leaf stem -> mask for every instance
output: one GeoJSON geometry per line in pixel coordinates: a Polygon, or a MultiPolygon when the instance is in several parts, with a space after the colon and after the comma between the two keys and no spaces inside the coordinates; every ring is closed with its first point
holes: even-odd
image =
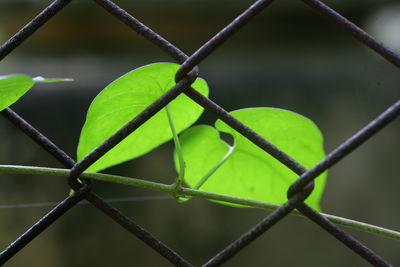
{"type": "Polygon", "coordinates": [[[181,185],[184,180],[185,176],[185,163],[180,143],[179,138],[176,131],[172,116],[167,104],[166,109],[166,111],[169,123],[173,137],[175,148],[177,152],[179,161],[179,172],[178,177],[175,182],[175,184],[178,188],[181,185]]]}
{"type": "Polygon", "coordinates": [[[236,146],[236,143],[234,143],[232,147],[228,145],[229,148],[228,151],[220,161],[217,165],[216,165],[208,172],[206,174],[195,186],[194,189],[199,189],[209,178],[209,177],[217,171],[219,167],[221,167],[225,162],[232,154],[236,146]]]}
{"type": "MultiPolygon", "coordinates": [[[[164,192],[176,197],[177,189],[174,184],[170,185],[139,179],[121,176],[98,173],[85,172],[79,177],[96,180],[116,183],[139,187],[164,192]]],[[[179,190],[179,195],[198,197],[206,199],[222,201],[236,204],[245,205],[249,207],[274,210],[280,207],[280,205],[250,199],[215,193],[182,187],[179,190]]],[[[337,224],[380,235],[400,240],[400,232],[373,225],[333,215],[321,213],[334,223],[337,224]]],[[[5,165],[0,165],[0,173],[11,174],[20,174],[56,176],[67,177],[70,170],[66,169],[50,168],[25,166],[5,165]]],[[[304,216],[297,211],[294,211],[292,214],[304,216]]]]}

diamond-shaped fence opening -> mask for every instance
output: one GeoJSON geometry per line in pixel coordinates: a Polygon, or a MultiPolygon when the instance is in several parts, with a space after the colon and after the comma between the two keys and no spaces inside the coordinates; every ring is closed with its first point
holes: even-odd
{"type": "MultiPolygon", "coordinates": [[[[47,264],[45,260],[36,258],[40,252],[40,258],[58,258],[64,262],[69,262],[78,255],[82,258],[98,257],[102,263],[135,264],[139,265],[156,264],[183,266],[201,265],[206,266],[219,266],[223,264],[238,264],[235,259],[239,258],[239,265],[280,264],[285,265],[294,263],[289,259],[300,256],[306,258],[308,264],[320,265],[322,260],[328,261],[332,258],[342,258],[337,253],[359,255],[359,261],[355,260],[356,264],[370,264],[378,266],[389,266],[395,264],[391,258],[388,262],[385,258],[386,252],[381,250],[375,244],[374,249],[369,248],[370,242],[364,244],[351,235],[349,230],[335,224],[336,220],[331,216],[324,216],[303,203],[312,188],[314,178],[323,172],[350,155],[368,140],[397,118],[400,113],[400,103],[398,99],[398,86],[392,85],[387,87],[395,88],[388,92],[384,89],[371,95],[377,96],[381,94],[386,95],[384,100],[380,99],[368,99],[371,109],[380,108],[369,117],[370,122],[363,117],[364,123],[359,123],[355,126],[352,120],[349,126],[339,122],[346,122],[348,117],[358,117],[354,114],[350,113],[356,101],[362,101],[358,98],[365,93],[361,88],[351,99],[340,98],[335,100],[335,95],[327,93],[325,101],[318,105],[323,106],[328,104],[337,105],[340,112],[334,115],[335,125],[331,127],[333,132],[328,135],[342,134],[343,125],[355,128],[350,132],[346,132],[341,137],[341,141],[335,149],[333,145],[331,151],[325,159],[308,171],[302,166],[257,133],[230,115],[226,110],[225,106],[233,105],[240,108],[241,101],[233,100],[229,101],[234,94],[243,98],[243,102],[247,101],[249,92],[245,89],[241,90],[234,87],[235,77],[231,72],[236,70],[230,65],[220,69],[214,73],[212,67],[217,61],[212,61],[207,65],[207,60],[213,60],[209,55],[213,54],[224,53],[224,45],[229,49],[228,43],[234,43],[236,37],[243,33],[244,39],[253,34],[259,36],[263,31],[248,32],[244,29],[251,29],[252,25],[245,25],[250,22],[259,23],[257,28],[264,30],[268,33],[268,38],[274,41],[274,24],[260,26],[264,21],[258,21],[256,17],[261,16],[265,18],[274,11],[274,5],[280,5],[271,0],[255,2],[220,31],[195,50],[193,54],[187,55],[174,45],[147,26],[140,20],[135,17],[136,15],[145,20],[140,14],[135,14],[126,11],[110,0],[95,0],[82,5],[90,5],[83,7],[90,13],[92,9],[97,14],[109,13],[116,18],[103,15],[101,24],[97,25],[92,22],[85,26],[89,31],[91,26],[95,32],[104,27],[106,33],[111,34],[119,29],[115,28],[119,24],[108,24],[107,20],[120,21],[127,26],[124,35],[130,34],[142,36],[146,40],[152,43],[173,60],[177,61],[181,66],[176,75],[177,84],[121,129],[81,161],[75,162],[69,154],[74,153],[72,148],[65,148],[67,153],[57,145],[55,140],[40,130],[42,128],[52,130],[44,125],[40,128],[24,119],[10,108],[5,109],[2,113],[3,117],[15,125],[17,129],[25,134],[36,143],[35,153],[44,153],[38,151],[37,147],[49,153],[52,157],[45,158],[43,165],[55,165],[57,161],[70,170],[68,182],[75,192],[61,201],[53,208],[44,208],[39,216],[36,212],[34,220],[25,209],[21,216],[24,226],[33,224],[25,233],[19,225],[18,230],[24,233],[19,236],[8,237],[4,244],[5,248],[0,255],[0,264],[10,263],[20,255],[34,247],[45,246],[38,252],[30,252],[28,263],[36,261],[47,264]],[[185,94],[195,102],[203,107],[208,115],[214,119],[218,118],[223,121],[299,175],[299,179],[288,189],[289,201],[272,212],[258,211],[253,211],[238,209],[231,213],[227,213],[225,218],[217,220],[210,216],[205,216],[210,209],[214,212],[225,213],[228,208],[214,207],[203,207],[205,203],[194,200],[182,208],[190,208],[189,215],[182,216],[178,211],[171,209],[172,205],[165,203],[163,207],[155,209],[150,205],[135,204],[134,208],[123,207],[122,213],[106,202],[119,201],[124,201],[124,199],[117,199],[105,200],[97,195],[97,192],[106,193],[113,185],[106,188],[96,184],[92,185],[90,181],[84,180],[83,185],[78,182],[77,178],[93,163],[127,136],[138,128],[180,94],[185,94]],[[218,88],[211,87],[212,92],[216,91],[216,101],[208,99],[190,87],[197,74],[197,67],[200,63],[200,76],[207,78],[208,74],[217,81],[223,76],[228,77],[228,81],[235,90],[218,92],[218,88]],[[65,255],[57,255],[58,251],[52,251],[48,249],[57,239],[48,240],[45,235],[51,231],[56,231],[62,238],[60,242],[70,242],[74,248],[65,255]],[[111,219],[104,226],[98,227],[97,223],[104,220],[104,216],[98,216],[94,209],[88,207],[95,207],[111,219]],[[296,210],[311,220],[294,218],[293,216],[288,216],[292,210],[296,210]],[[320,235],[325,236],[329,245],[320,246],[315,238],[320,235]],[[78,210],[77,205],[82,203],[82,200],[87,200],[90,204],[86,207],[78,210]],[[280,255],[269,255],[270,247],[279,247],[275,251],[279,251],[280,255]],[[299,238],[301,229],[307,229],[307,239],[299,238]],[[101,243],[101,252],[93,248],[92,242],[101,243]],[[91,221],[87,221],[89,211],[95,213],[96,218],[91,221]],[[326,251],[323,257],[314,260],[316,252],[326,251]],[[68,222],[64,228],[56,228],[58,223],[64,220],[68,222]],[[338,251],[332,256],[330,246],[337,246],[338,251]],[[302,253],[292,252],[299,247],[307,247],[302,253]],[[71,214],[78,211],[83,213],[71,220],[71,214]],[[218,236],[228,235],[227,241],[222,242],[218,236]],[[285,226],[285,221],[291,219],[293,224],[289,227],[285,226]],[[125,240],[121,241],[113,239],[114,233],[125,240]],[[347,101],[343,107],[335,102],[343,100],[347,101]],[[231,233],[232,229],[230,225],[237,226],[235,233],[231,233]],[[131,256],[131,259],[125,258],[121,260],[122,254],[131,256]],[[162,234],[154,234],[161,229],[165,229],[162,234]],[[145,214],[146,220],[141,221],[140,216],[145,214]],[[383,111],[382,106],[392,105],[383,111]],[[181,247],[185,251],[181,251],[175,247],[181,247]],[[172,212],[165,211],[166,206],[172,212]],[[280,232],[279,226],[284,227],[280,232]],[[163,259],[158,262],[155,258],[163,259]],[[270,234],[272,242],[268,240],[270,234]],[[241,250],[248,246],[248,250],[241,250]],[[113,30],[106,29],[111,26],[113,30]],[[131,34],[126,30],[130,28],[131,34]],[[130,232],[133,236],[125,234],[130,232]],[[258,237],[261,241],[255,241],[258,237]],[[137,248],[143,248],[143,252],[137,248]],[[377,103],[379,101],[387,104],[377,103]],[[117,227],[118,224],[124,228],[117,227]],[[254,253],[248,251],[253,249],[254,253]],[[207,71],[207,67],[212,69],[207,71]],[[152,222],[151,227],[147,227],[152,222]],[[329,237],[333,236],[336,240],[329,237]],[[199,208],[200,212],[195,208],[199,208]],[[5,243],[9,243],[8,247],[5,243]]],[[[265,90],[269,89],[268,81],[273,80],[273,74],[279,73],[279,68],[286,68],[285,62],[292,70],[290,77],[274,77],[275,81],[281,88],[278,90],[283,103],[292,103],[294,96],[300,97],[307,104],[316,101],[312,91],[303,90],[308,84],[298,84],[299,89],[286,89],[287,85],[294,86],[290,83],[285,83],[286,79],[295,79],[299,75],[308,75],[314,81],[322,80],[319,73],[308,73],[303,67],[295,53],[286,57],[286,62],[279,61],[279,53],[284,53],[279,48],[279,42],[275,42],[275,48],[272,44],[269,50],[280,51],[275,53],[267,52],[268,57],[259,56],[249,48],[241,50],[239,55],[229,59],[229,65],[236,64],[241,67],[236,68],[241,72],[256,73],[252,77],[266,75],[261,69],[260,61],[271,59],[274,66],[269,65],[266,71],[272,79],[248,79],[242,83],[252,88],[258,86],[265,90]],[[247,57],[253,57],[258,60],[258,65],[248,64],[249,61],[242,61],[247,57]],[[303,95],[303,91],[310,95],[303,95]]],[[[316,0],[302,0],[307,5],[300,5],[296,3],[295,7],[281,6],[277,9],[280,14],[284,14],[287,8],[293,18],[293,24],[303,17],[293,10],[310,7],[342,29],[337,35],[351,34],[357,41],[354,49],[361,50],[368,47],[388,61],[378,65],[385,69],[384,73],[396,73],[390,82],[398,83],[397,69],[391,66],[400,67],[400,57],[374,38],[338,13],[321,2],[316,0]]],[[[62,25],[65,21],[57,21],[69,4],[73,5],[76,1],[57,0],[52,3],[18,32],[0,47],[0,58],[4,60],[12,55],[22,45],[21,49],[29,50],[30,42],[28,38],[34,38],[35,35],[42,34],[40,31],[52,23],[62,25]]],[[[329,38],[331,32],[338,30],[330,24],[325,24],[326,30],[320,30],[312,28],[300,33],[286,23],[283,27],[286,31],[280,37],[286,40],[286,47],[295,46],[299,53],[309,53],[308,61],[316,58],[312,53],[320,53],[309,43],[302,48],[302,41],[294,41],[302,34],[308,33],[307,38],[301,39],[305,42],[313,33],[318,35],[318,38],[329,38]]],[[[375,192],[381,188],[366,189],[366,181],[360,180],[348,183],[359,183],[358,187],[353,185],[352,189],[357,188],[353,195],[352,201],[357,201],[358,196],[364,194],[367,189],[370,193],[370,202],[361,200],[359,209],[367,213],[376,208],[384,213],[396,214],[396,210],[387,210],[383,207],[375,207],[375,192]]],[[[193,38],[199,38],[195,33],[197,27],[188,27],[184,22],[191,19],[189,11],[182,11],[182,22],[178,16],[179,23],[173,37],[185,39],[192,34],[193,38]]],[[[72,139],[68,123],[72,121],[70,117],[80,113],[84,108],[78,107],[78,112],[70,114],[61,120],[59,113],[53,115],[53,122],[57,127],[61,127],[65,138],[72,139]]],[[[371,77],[375,72],[367,67],[354,64],[353,68],[359,68],[359,72],[366,72],[360,75],[360,84],[348,84],[352,88],[364,85],[364,81],[372,81],[379,84],[380,79],[371,77]]],[[[330,83],[338,79],[349,79],[347,73],[342,72],[340,77],[333,77],[329,74],[324,76],[325,80],[320,84],[332,89],[330,83]]],[[[78,49],[80,37],[75,35],[76,43],[68,52],[69,56],[73,55],[76,60],[82,56],[78,49]]],[[[382,153],[390,156],[384,159],[375,159],[383,164],[388,164],[384,169],[390,168],[389,161],[397,161],[395,152],[386,152],[382,153]]],[[[207,8],[200,9],[205,16],[201,21],[208,22],[207,15],[214,14],[223,17],[225,4],[220,4],[224,7],[220,10],[207,12],[207,8]]],[[[83,71],[89,71],[87,76],[97,71],[84,66],[95,66],[94,62],[79,61],[78,67],[83,71]]],[[[26,185],[30,185],[37,190],[45,192],[49,188],[48,184],[52,185],[53,181],[45,181],[45,185],[40,188],[32,186],[33,181],[23,180],[26,185]]],[[[138,165],[147,163],[146,169],[154,169],[154,161],[159,160],[160,154],[153,159],[139,161],[138,165]]],[[[69,28],[67,25],[61,29],[66,30],[65,35],[72,37],[80,31],[69,28]]],[[[369,179],[377,179],[381,183],[385,183],[385,174],[378,177],[369,177],[368,170],[362,173],[369,179]]],[[[56,105],[62,102],[62,92],[56,101],[49,102],[44,101],[43,105],[56,105]]],[[[328,65],[339,60],[329,57],[318,62],[328,65]]],[[[163,13],[158,10],[166,7],[159,3],[152,8],[156,15],[163,13]]],[[[33,112],[24,110],[28,117],[40,117],[40,112],[33,112]]],[[[140,195],[133,199],[138,200],[147,200],[148,196],[141,196],[142,192],[130,190],[140,195]]],[[[23,147],[25,143],[20,144],[15,142],[8,146],[12,149],[17,146],[23,147]]],[[[351,180],[353,173],[343,173],[339,174],[345,176],[347,180],[351,180]]],[[[12,132],[9,124],[0,124],[7,131],[12,132]]],[[[112,53],[107,68],[113,69],[112,53]]],[[[14,225],[8,222],[3,226],[13,230],[14,225]]],[[[270,105],[268,101],[258,98],[259,103],[270,105]]],[[[36,68],[47,65],[38,60],[36,68]]],[[[396,202],[397,195],[395,195],[387,202],[396,202]]],[[[386,144],[386,149],[393,149],[393,144],[386,144]]],[[[257,45],[257,38],[253,38],[250,43],[257,45]]],[[[326,23],[320,19],[310,23],[326,23]]],[[[63,196],[64,191],[59,190],[56,195],[63,196]]],[[[166,199],[159,195],[150,199],[166,199]]],[[[107,46],[107,37],[103,37],[104,42],[103,46],[107,46]]],[[[343,57],[343,64],[352,64],[343,57]]],[[[131,54],[133,62],[136,56],[141,53],[131,54]]],[[[343,185],[339,190],[348,190],[347,186],[343,185]]],[[[60,32],[54,31],[55,36],[61,37],[60,32]]],[[[16,105],[23,111],[23,103],[16,105]]],[[[354,152],[358,156],[363,159],[362,153],[354,152]]],[[[260,42],[266,44],[266,39],[260,38],[260,42]]],[[[362,51],[363,55],[367,57],[369,52],[362,51]]],[[[11,143],[2,136],[4,143],[11,143]]],[[[332,198],[340,198],[337,192],[332,198]]],[[[63,59],[60,58],[58,65],[62,65],[63,59]]],[[[396,140],[389,135],[387,140],[396,140]]],[[[126,49],[130,48],[125,44],[121,44],[126,49]]],[[[310,13],[306,17],[318,15],[310,13]]],[[[71,140],[65,143],[72,146],[71,140]]],[[[52,40],[53,44],[57,44],[57,40],[52,40]]],[[[252,94],[261,94],[261,90],[252,94]]],[[[23,140],[19,136],[14,140],[23,140]]],[[[24,150],[24,154],[33,153],[24,150]]],[[[42,95],[51,94],[43,91],[42,95]]],[[[21,162],[27,161],[22,156],[21,162]]],[[[75,104],[84,103],[79,100],[75,104]]],[[[133,39],[143,43],[143,40],[133,39]]],[[[160,173],[163,173],[163,167],[161,167],[160,173]]],[[[398,248],[398,242],[393,246],[398,248]]],[[[197,12],[193,8],[190,12],[197,12]]],[[[72,17],[73,12],[67,14],[72,17]]],[[[332,38],[331,42],[335,42],[335,38],[332,38]]],[[[367,64],[368,60],[364,60],[364,64],[367,64]]],[[[43,162],[37,160],[38,165],[43,162]]],[[[10,187],[17,187],[10,183],[10,187]]],[[[58,266],[65,266],[61,262],[58,266]]],[[[83,18],[77,20],[84,22],[83,18]]],[[[9,61],[3,61],[5,65],[9,61]]],[[[347,65],[344,69],[350,69],[347,65]]],[[[304,109],[306,113],[311,111],[304,109]]],[[[366,149],[363,153],[369,153],[366,149]]],[[[54,187],[60,187],[56,183],[54,187]]],[[[337,264],[342,261],[336,260],[337,264]]],[[[277,15],[275,21],[279,20],[277,15]]],[[[187,5],[181,2],[182,6],[187,5]]],[[[7,184],[1,187],[6,188],[7,184]]],[[[359,234],[355,232],[355,237],[359,234]]],[[[18,207],[14,205],[14,209],[18,207]]]]}

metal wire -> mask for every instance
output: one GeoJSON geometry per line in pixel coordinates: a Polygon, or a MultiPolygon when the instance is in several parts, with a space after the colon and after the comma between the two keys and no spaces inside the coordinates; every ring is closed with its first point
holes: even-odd
{"type": "Polygon", "coordinates": [[[61,202],[54,208],[42,218],[23,234],[0,253],[0,265],[2,265],[8,260],[12,257],[23,248],[36,237],[44,231],[49,226],[85,197],[90,191],[91,189],[90,185],[85,185],[61,202]]]}
{"type": "Polygon", "coordinates": [[[160,48],[162,50],[171,56],[175,60],[180,63],[184,62],[188,57],[187,55],[180,50],[158,34],[135,18],[130,14],[114,3],[109,0],[92,0],[97,4],[102,7],[121,21],[136,32],[140,33],[143,37],[160,48]]]}
{"type": "Polygon", "coordinates": [[[298,203],[304,201],[311,192],[310,190],[308,193],[303,193],[297,194],[287,202],[280,207],[279,209],[275,210],[245,233],[236,240],[226,247],[220,252],[213,257],[202,266],[203,267],[219,266],[221,265],[241,251],[244,248],[268,230],[274,225],[289,214],[289,213],[295,209],[298,203]]]}
{"type": "Polygon", "coordinates": [[[176,72],[176,77],[178,80],[182,77],[209,55],[238,31],[263,10],[271,4],[274,0],[259,0],[252,5],[218,33],[208,41],[202,46],[182,64],[180,69],[176,72]]]}
{"type": "MultiPolygon", "coordinates": [[[[262,11],[271,4],[274,0],[259,0],[252,5],[203,45],[193,55],[188,56],[172,44],[110,0],[92,0],[97,4],[146,39],[157,46],[182,65],[176,74],[177,84],[79,162],[77,163],[47,138],[17,114],[8,108],[0,113],[12,123],[70,170],[68,181],[70,185],[76,192],[64,200],[23,234],[0,254],[0,266],[6,262],[62,215],[82,200],[85,199],[172,263],[177,266],[193,266],[189,262],[172,250],[92,192],[89,181],[84,181],[83,186],[78,178],[87,168],[182,93],[226,123],[252,142],[300,176],[288,189],[288,201],[270,214],[208,261],[201,266],[219,266],[227,261],[285,217],[294,209],[298,210],[367,261],[376,266],[391,266],[384,259],[350,235],[339,228],[326,218],[305,204],[304,201],[313,190],[314,179],[321,173],[334,165],[399,116],[400,112],[400,100],[327,156],[324,160],[308,170],[273,144],[236,119],[220,106],[198,92],[190,86],[197,77],[198,71],[196,66],[262,11]]],[[[346,30],[359,41],[379,54],[396,66],[400,68],[400,57],[350,21],[318,0],[301,0],[327,18],[346,30]]],[[[0,61],[9,54],[73,0],[56,0],[0,47],[0,61]]]]}
{"type": "MultiPolygon", "coordinates": [[[[188,262],[149,233],[139,226],[136,223],[108,204],[102,199],[92,192],[90,192],[85,195],[86,200],[120,225],[140,239],[174,264],[179,264],[182,266],[191,266],[188,262]]],[[[11,122],[18,128],[58,160],[66,167],[71,168],[77,163],[70,157],[36,129],[9,108],[7,108],[1,112],[3,116],[11,122]]],[[[6,248],[3,252],[9,255],[7,251],[10,250],[14,251],[16,247],[21,249],[23,246],[18,244],[24,242],[24,239],[19,238],[14,242],[14,246],[6,248]]],[[[64,207],[68,209],[73,207],[73,205],[64,207]]],[[[45,224],[44,228],[48,227],[51,224],[45,224]]],[[[26,232],[28,233],[32,228],[26,232]]]]}
{"type": "Polygon", "coordinates": [[[314,9],[323,16],[327,18],[347,31],[354,37],[359,41],[376,52],[377,53],[396,66],[400,68],[400,56],[385,46],[385,45],[378,41],[366,32],[334,10],[318,0],[301,0],[305,3],[314,9]]]}
{"type": "Polygon", "coordinates": [[[325,158],[311,169],[303,174],[293,183],[289,189],[288,193],[288,197],[289,197],[299,190],[323,172],[335,164],[350,153],[355,149],[361,145],[391,122],[395,120],[400,114],[400,101],[397,101],[380,115],[375,119],[371,121],[368,125],[363,128],[353,136],[347,140],[337,148],[326,156],[325,158]]]}
{"type": "Polygon", "coordinates": [[[370,263],[375,266],[390,267],[392,265],[386,261],[372,250],[353,237],[342,230],[336,226],[336,225],[304,203],[302,203],[296,207],[302,213],[321,227],[353,251],[370,263]]]}
{"type": "Polygon", "coordinates": [[[38,29],[51,19],[55,15],[61,10],[68,4],[73,0],[56,0],[46,8],[37,16],[33,19],[20,30],[0,47],[0,61],[11,52],[29,37],[38,29]]]}

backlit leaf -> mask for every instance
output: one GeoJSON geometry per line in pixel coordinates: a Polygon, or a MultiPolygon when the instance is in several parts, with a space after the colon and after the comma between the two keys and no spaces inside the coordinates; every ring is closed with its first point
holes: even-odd
{"type": "MultiPolygon", "coordinates": [[[[221,139],[218,131],[227,133],[233,136],[235,141],[235,146],[231,155],[208,179],[200,188],[201,190],[248,198],[277,204],[281,204],[287,201],[286,193],[290,185],[299,176],[223,122],[218,120],[215,128],[203,125],[192,127],[180,135],[183,155],[186,163],[186,176],[185,181],[190,187],[194,187],[208,171],[218,164],[223,157],[228,153],[229,145],[221,139]]],[[[308,169],[324,158],[323,141],[322,136],[319,130],[311,120],[292,112],[280,109],[270,108],[248,108],[231,112],[232,115],[292,157],[308,169]]],[[[315,190],[305,202],[319,210],[319,204],[326,178],[326,172],[316,179],[315,190]]]]}
{"type": "Polygon", "coordinates": [[[1,111],[14,103],[30,89],[34,86],[35,83],[40,82],[44,83],[66,81],[71,81],[71,79],[56,79],[52,78],[50,79],[39,77],[32,78],[26,75],[22,74],[11,74],[13,75],[0,76],[0,111],[1,111]]]}
{"type": "MultiPolygon", "coordinates": [[[[111,83],[94,99],[89,108],[86,120],[81,133],[78,149],[78,161],[107,139],[118,130],[175,85],[174,76],[180,65],[169,63],[155,63],[134,70],[124,75],[111,83]]],[[[87,170],[92,171],[98,171],[140,156],[171,139],[172,135],[165,108],[164,108],[97,161],[87,170]]],[[[182,94],[175,99],[168,106],[178,133],[185,129],[195,122],[202,113],[204,109],[182,94]]],[[[199,78],[191,85],[204,95],[208,96],[208,88],[206,82],[199,78]]]]}

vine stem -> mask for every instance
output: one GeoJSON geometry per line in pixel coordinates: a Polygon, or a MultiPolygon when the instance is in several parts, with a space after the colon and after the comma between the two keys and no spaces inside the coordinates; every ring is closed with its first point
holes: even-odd
{"type": "MultiPolygon", "coordinates": [[[[134,186],[159,191],[170,194],[174,197],[176,196],[176,185],[174,184],[170,185],[139,179],[121,176],[98,173],[85,172],[79,177],[96,180],[134,186]]],[[[182,187],[179,191],[179,195],[186,196],[198,197],[211,200],[216,200],[236,204],[244,205],[250,207],[274,210],[281,206],[279,205],[250,199],[215,193],[182,187]]],[[[373,225],[333,215],[321,213],[323,215],[334,223],[364,231],[374,233],[383,236],[400,240],[400,232],[373,225]]],[[[0,165],[0,173],[11,174],[19,174],[42,175],[68,177],[70,169],[48,168],[27,166],[5,165],[0,165]]],[[[303,215],[297,211],[293,211],[292,213],[298,215],[303,215]]]]}

